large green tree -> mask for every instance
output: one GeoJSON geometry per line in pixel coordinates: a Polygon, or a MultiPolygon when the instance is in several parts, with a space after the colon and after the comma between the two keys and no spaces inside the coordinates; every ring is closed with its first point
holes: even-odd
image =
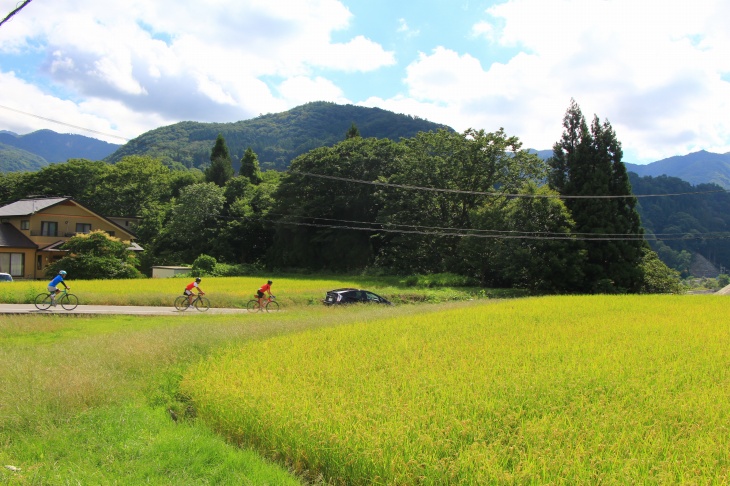
{"type": "Polygon", "coordinates": [[[230,154],[223,135],[219,133],[214,146],[211,152],[210,159],[210,166],[205,171],[206,182],[211,182],[222,188],[228,180],[234,175],[234,171],[230,154]]]}
{"type": "Polygon", "coordinates": [[[542,180],[546,174],[546,165],[537,156],[522,149],[518,138],[507,136],[503,129],[492,133],[470,129],[460,134],[444,130],[419,134],[402,142],[405,150],[387,181],[393,185],[378,192],[382,207],[377,220],[390,232],[384,233],[380,239],[381,248],[377,260],[378,265],[403,273],[435,273],[459,268],[463,261],[457,250],[460,239],[456,232],[473,229],[471,218],[474,210],[485,205],[504,204],[504,200],[494,195],[517,192],[526,180],[542,180]],[[402,186],[416,186],[419,188],[407,188],[402,186]]]}
{"type": "Polygon", "coordinates": [[[578,104],[572,100],[563,120],[564,131],[561,140],[553,146],[553,156],[549,162],[551,169],[548,180],[553,188],[566,198],[566,204],[575,222],[575,232],[583,238],[586,258],[582,291],[595,292],[636,292],[640,290],[643,276],[640,266],[645,245],[642,228],[626,170],[622,160],[622,148],[609,122],[601,123],[596,115],[589,128],[578,104]]]}
{"type": "Polygon", "coordinates": [[[556,193],[545,186],[538,187],[534,182],[528,181],[517,197],[512,196],[503,198],[504,204],[488,204],[476,210],[471,219],[476,230],[472,236],[463,238],[459,247],[459,253],[464,258],[466,267],[486,286],[523,288],[543,293],[567,292],[576,288],[582,277],[582,252],[572,233],[574,224],[567,209],[556,193]]]}
{"type": "Polygon", "coordinates": [[[380,226],[375,224],[382,204],[378,194],[383,187],[372,184],[390,176],[404,151],[403,145],[386,139],[354,137],[343,141],[332,147],[322,147],[311,151],[295,159],[274,195],[275,203],[271,211],[271,218],[277,218],[274,246],[271,255],[278,265],[335,270],[349,270],[360,269],[372,263],[378,250],[377,241],[372,237],[380,226]]]}

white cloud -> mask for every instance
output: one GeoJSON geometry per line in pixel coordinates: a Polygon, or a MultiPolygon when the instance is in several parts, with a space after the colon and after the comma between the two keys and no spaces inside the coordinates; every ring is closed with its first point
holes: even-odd
{"type": "Polygon", "coordinates": [[[311,78],[300,76],[287,79],[279,85],[278,90],[284,99],[291,105],[299,105],[313,100],[328,101],[343,104],[347,104],[351,102],[345,98],[342,90],[330,81],[321,77],[311,78]]]}

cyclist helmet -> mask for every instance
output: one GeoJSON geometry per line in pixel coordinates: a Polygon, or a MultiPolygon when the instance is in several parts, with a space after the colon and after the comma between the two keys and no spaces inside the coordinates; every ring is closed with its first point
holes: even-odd
{"type": "Polygon", "coordinates": [[[64,276],[67,275],[67,272],[63,270],[61,270],[60,272],[59,270],[59,275],[60,275],[64,276]]]}
{"type": "Polygon", "coordinates": [[[198,277],[194,280],[199,283],[201,280],[201,279],[202,278],[198,277]]]}
{"type": "Polygon", "coordinates": [[[273,284],[273,281],[269,280],[268,281],[267,283],[270,285],[273,284]]]}

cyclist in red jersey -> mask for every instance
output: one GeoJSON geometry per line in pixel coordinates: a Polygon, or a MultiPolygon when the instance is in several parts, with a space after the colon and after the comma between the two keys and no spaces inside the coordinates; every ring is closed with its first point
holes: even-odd
{"type": "Polygon", "coordinates": [[[272,293],[271,292],[271,285],[274,283],[270,280],[268,280],[266,284],[262,285],[260,288],[257,292],[258,302],[259,300],[259,305],[261,305],[261,299],[265,298],[265,294],[267,291],[270,297],[274,297],[272,293]]]}
{"type": "Polygon", "coordinates": [[[184,291],[184,295],[188,296],[189,303],[192,307],[193,293],[192,291],[194,288],[197,289],[199,295],[205,295],[205,294],[200,287],[199,284],[201,282],[201,278],[197,277],[194,282],[192,282],[186,286],[184,291]]]}

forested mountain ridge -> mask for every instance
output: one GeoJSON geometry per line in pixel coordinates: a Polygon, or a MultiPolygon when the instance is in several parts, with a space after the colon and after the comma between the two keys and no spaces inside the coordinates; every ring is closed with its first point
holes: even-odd
{"type": "Polygon", "coordinates": [[[6,144],[0,143],[0,172],[34,172],[48,165],[48,163],[44,158],[25,150],[6,144]]]}
{"type": "Polygon", "coordinates": [[[146,155],[161,159],[165,165],[173,167],[179,163],[188,168],[201,167],[209,163],[211,151],[218,134],[222,135],[229,149],[235,170],[240,167],[240,160],[245,150],[249,147],[256,153],[262,169],[285,170],[293,158],[320,147],[331,146],[343,140],[354,123],[362,137],[372,137],[397,141],[403,138],[411,138],[419,132],[427,132],[449,127],[422,119],[377,108],[368,108],[351,105],[340,105],[329,102],[312,102],[281,113],[261,115],[252,119],[229,123],[206,123],[187,121],[159,128],[143,134],[121,147],[104,160],[114,163],[129,155],[146,155]]]}
{"type": "MultiPolygon", "coordinates": [[[[20,170],[35,170],[50,163],[64,162],[69,159],[80,158],[91,160],[101,160],[108,156],[118,149],[119,145],[106,142],[94,138],[73,134],[61,134],[51,130],[43,129],[24,135],[19,135],[6,131],[0,131],[0,143],[9,146],[28,152],[42,158],[46,162],[39,166],[20,170]]],[[[12,171],[4,166],[0,166],[0,171],[12,171]]],[[[19,161],[13,158],[15,165],[19,161]]]]}
{"type": "Polygon", "coordinates": [[[681,179],[693,185],[712,183],[716,184],[726,189],[730,189],[730,153],[721,154],[713,153],[702,150],[682,156],[675,156],[644,165],[626,163],[627,170],[642,176],[651,176],[655,177],[664,175],[681,179]]]}

